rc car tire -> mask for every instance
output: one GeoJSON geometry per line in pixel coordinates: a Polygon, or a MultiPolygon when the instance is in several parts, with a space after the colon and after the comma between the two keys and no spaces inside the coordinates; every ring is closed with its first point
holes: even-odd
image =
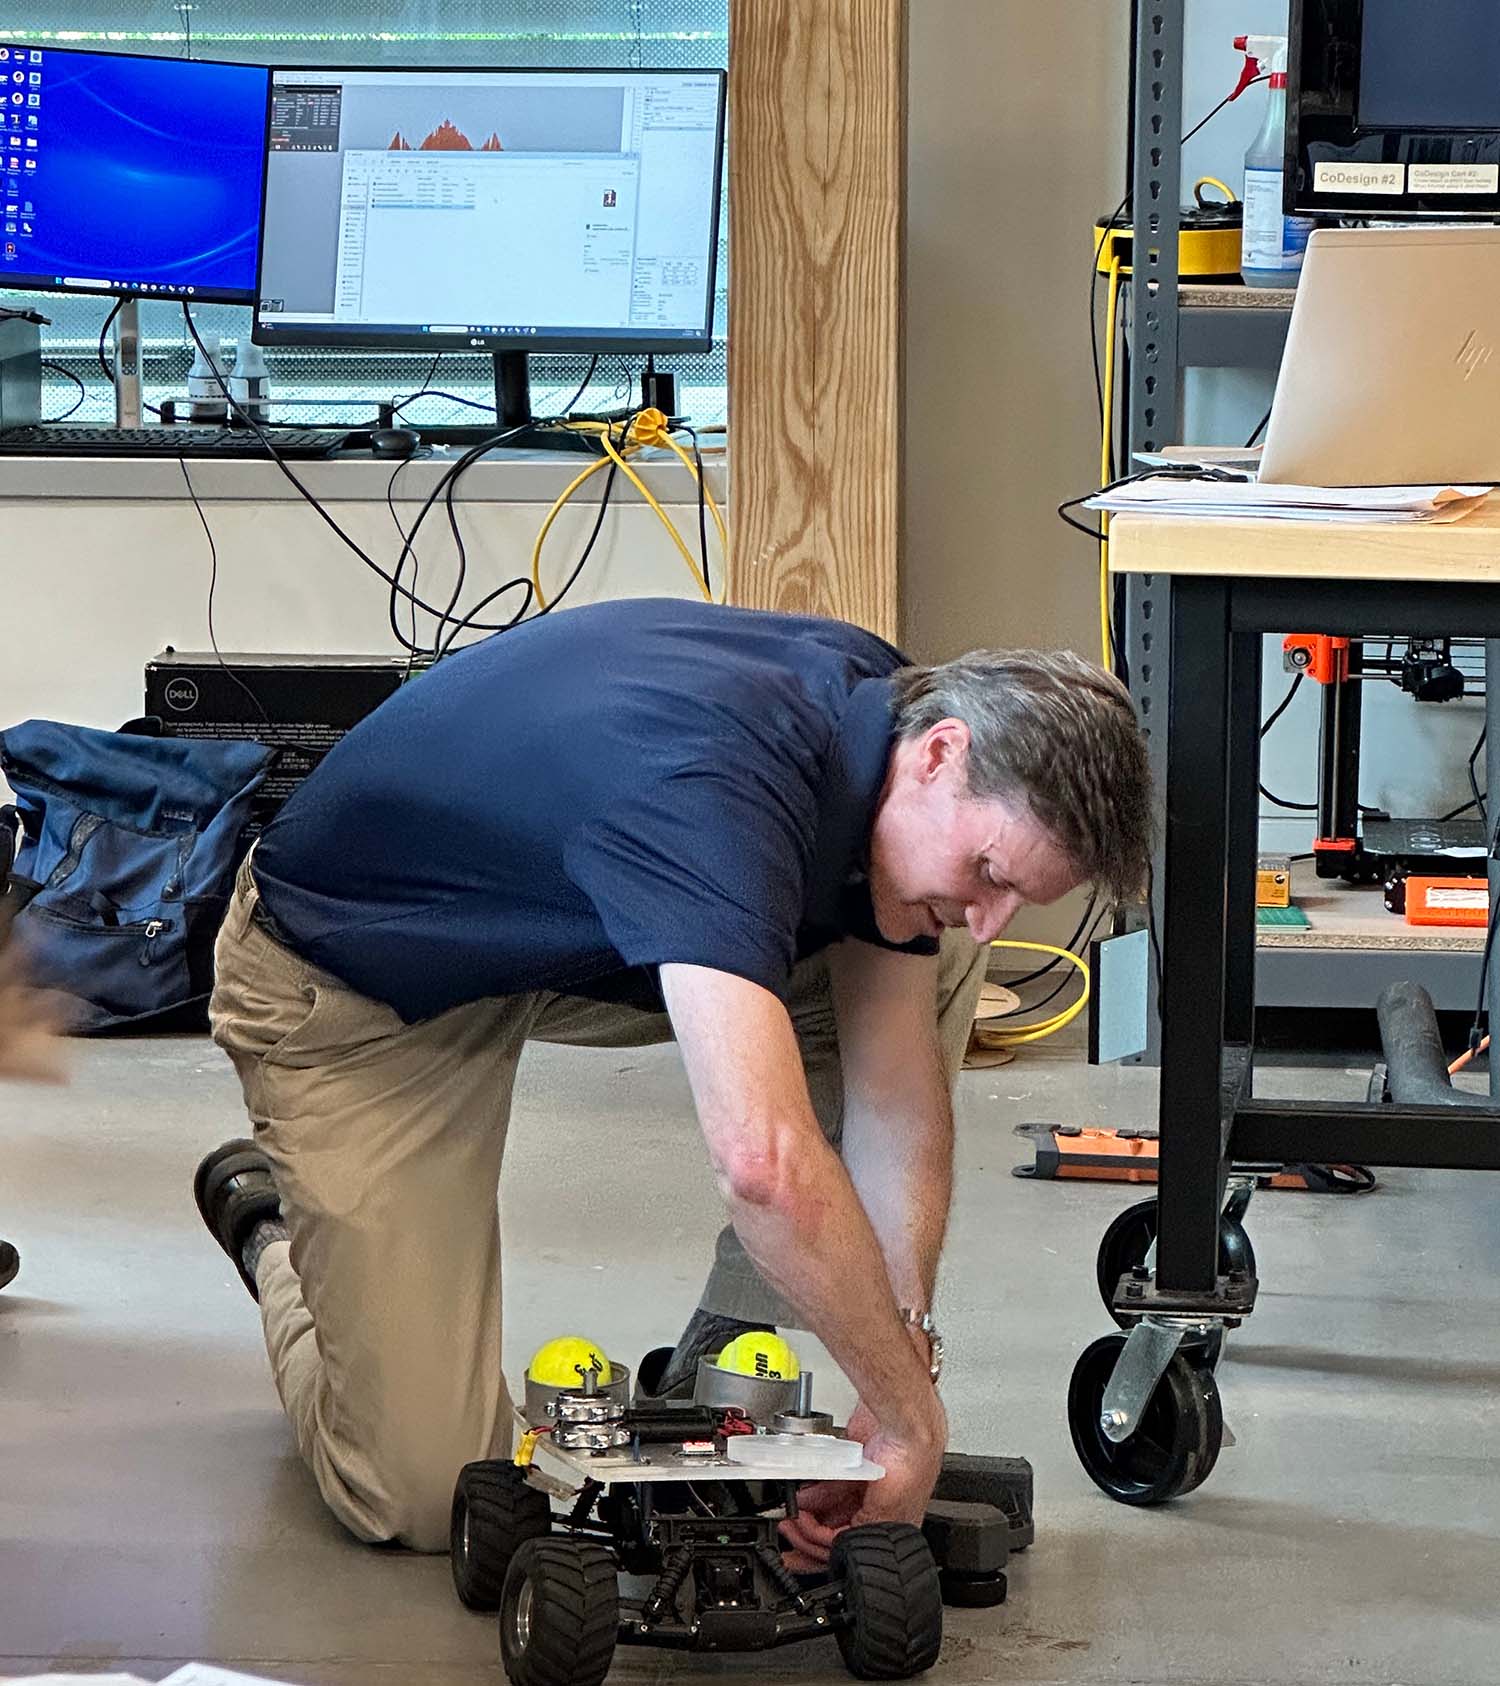
{"type": "Polygon", "coordinates": [[[546,1495],[526,1483],[525,1472],[509,1460],[486,1460],[468,1463],[461,1470],[455,1487],[450,1522],[450,1560],[457,1597],[470,1609],[487,1612],[498,1611],[510,1562],[523,1542],[551,1532],[551,1510],[546,1495]]]}
{"type": "Polygon", "coordinates": [[[516,1552],[505,1580],[499,1619],[501,1660],[512,1686],[601,1686],[610,1668],[618,1635],[619,1607],[617,1568],[608,1548],[593,1542],[559,1537],[526,1541],[516,1552]]]}
{"type": "Polygon", "coordinates": [[[930,1548],[919,1528],[894,1522],[849,1528],[835,1537],[830,1558],[830,1577],[843,1581],[848,1624],[836,1636],[845,1665],[856,1678],[870,1680],[907,1679],[930,1668],[938,1659],[943,1633],[943,1606],[939,1573],[930,1548]]]}

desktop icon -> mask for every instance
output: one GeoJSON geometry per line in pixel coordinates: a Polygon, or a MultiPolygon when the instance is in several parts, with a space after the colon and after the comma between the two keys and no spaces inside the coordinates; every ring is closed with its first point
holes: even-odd
{"type": "Polygon", "coordinates": [[[36,93],[31,93],[26,96],[26,101],[27,105],[34,108],[40,106],[41,100],[41,96],[36,93]]]}

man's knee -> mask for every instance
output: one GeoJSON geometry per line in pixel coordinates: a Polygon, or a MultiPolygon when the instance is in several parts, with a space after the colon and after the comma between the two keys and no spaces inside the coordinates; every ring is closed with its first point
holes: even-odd
{"type": "Polygon", "coordinates": [[[324,1497],[342,1524],[366,1543],[395,1543],[417,1552],[438,1553],[448,1551],[452,1495],[461,1466],[485,1453],[476,1449],[466,1455],[453,1452],[440,1427],[434,1427],[432,1447],[389,1454],[374,1459],[367,1480],[349,1480],[349,1472],[327,1468],[318,1472],[324,1497]]]}

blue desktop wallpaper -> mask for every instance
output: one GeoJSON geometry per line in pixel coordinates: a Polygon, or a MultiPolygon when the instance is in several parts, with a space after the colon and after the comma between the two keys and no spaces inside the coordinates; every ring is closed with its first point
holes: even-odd
{"type": "Polygon", "coordinates": [[[63,277],[107,283],[109,290],[132,289],[247,303],[254,291],[262,182],[268,73],[264,68],[37,48],[0,38],[3,110],[0,114],[0,197],[5,219],[0,237],[0,286],[61,287],[63,277]]]}

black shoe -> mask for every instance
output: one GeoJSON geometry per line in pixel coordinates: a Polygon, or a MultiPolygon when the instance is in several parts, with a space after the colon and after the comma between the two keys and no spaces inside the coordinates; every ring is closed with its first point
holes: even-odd
{"type": "Polygon", "coordinates": [[[15,1246],[7,1241],[0,1241],[0,1288],[7,1286],[17,1276],[20,1266],[20,1256],[15,1246]]]}
{"type": "Polygon", "coordinates": [[[690,1406],[694,1403],[696,1372],[682,1377],[666,1388],[661,1387],[662,1378],[674,1354],[673,1347],[660,1347],[651,1350],[642,1358],[636,1372],[633,1394],[635,1403],[640,1405],[661,1404],[678,1404],[690,1406]]]}
{"type": "Polygon", "coordinates": [[[258,1301],[258,1288],[243,1260],[243,1250],[258,1222],[280,1218],[280,1203],[267,1156],[248,1139],[233,1139],[214,1150],[200,1162],[194,1181],[195,1200],[206,1227],[236,1267],[251,1296],[258,1301]]]}

